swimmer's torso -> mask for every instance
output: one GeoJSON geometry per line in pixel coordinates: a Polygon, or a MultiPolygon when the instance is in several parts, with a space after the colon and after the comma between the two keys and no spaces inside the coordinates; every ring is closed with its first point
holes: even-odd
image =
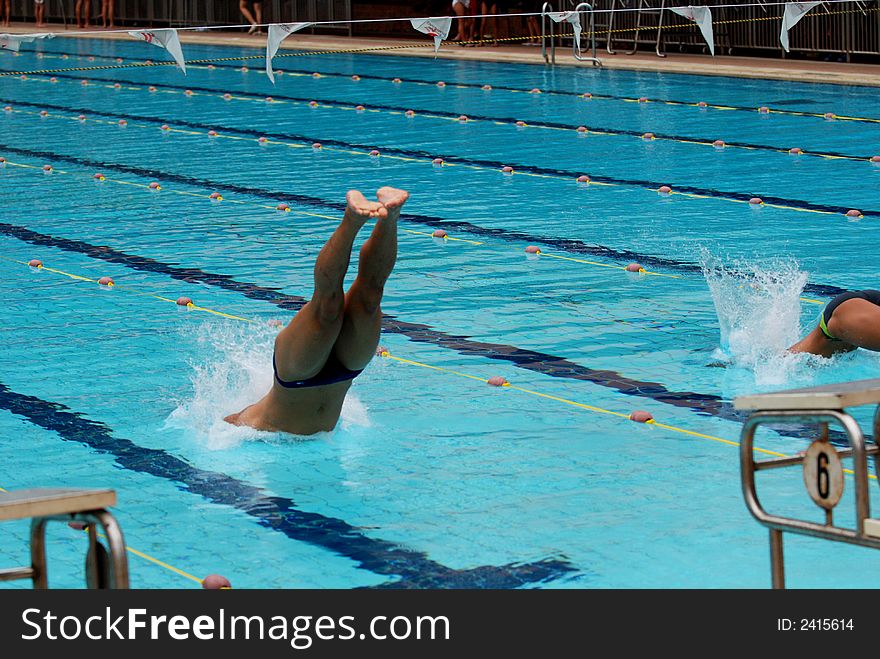
{"type": "Polygon", "coordinates": [[[226,417],[227,421],[236,425],[247,425],[260,430],[306,435],[333,430],[340,416],[345,396],[352,384],[351,379],[327,385],[290,389],[284,388],[274,381],[272,389],[261,400],[238,413],[226,417]]]}

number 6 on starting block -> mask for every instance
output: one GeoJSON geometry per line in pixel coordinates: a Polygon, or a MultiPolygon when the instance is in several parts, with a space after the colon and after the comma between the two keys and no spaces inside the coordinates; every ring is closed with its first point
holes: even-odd
{"type": "Polygon", "coordinates": [[[805,452],[803,464],[803,477],[808,492],[813,501],[819,506],[827,510],[833,509],[841,499],[844,487],[844,477],[842,465],[836,450],[829,442],[820,439],[813,442],[805,452]]]}

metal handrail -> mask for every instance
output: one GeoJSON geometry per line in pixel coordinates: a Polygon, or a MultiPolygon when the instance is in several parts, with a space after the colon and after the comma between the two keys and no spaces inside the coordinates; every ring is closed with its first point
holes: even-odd
{"type": "MultiPolygon", "coordinates": [[[[854,418],[841,410],[828,409],[760,410],[751,414],[743,426],[740,445],[741,484],[746,506],[754,518],[770,530],[772,587],[785,588],[785,577],[782,532],[786,531],[814,537],[880,549],[880,537],[865,534],[865,520],[870,519],[867,456],[880,453],[880,446],[866,447],[863,433],[854,418]],[[791,456],[758,461],[753,454],[755,432],[760,425],[768,423],[783,423],[792,421],[822,423],[835,422],[844,428],[851,448],[837,452],[839,457],[851,457],[853,461],[853,473],[855,484],[855,529],[834,526],[832,510],[827,510],[825,524],[771,514],[764,509],[758,496],[755,475],[757,471],[795,465],[804,463],[805,456],[791,456]]],[[[873,416],[874,440],[877,445],[880,430],[880,405],[873,416]]],[[[880,463],[878,463],[878,476],[880,476],[880,463]]]]}
{"type": "MultiPolygon", "coordinates": [[[[583,57],[577,40],[574,40],[573,49],[573,55],[576,60],[583,61],[590,61],[596,66],[601,66],[602,62],[597,56],[596,38],[595,31],[595,16],[593,6],[587,2],[582,2],[575,7],[574,11],[580,14],[585,12],[589,12],[589,16],[592,57],[583,57]]],[[[583,22],[581,24],[583,28],[583,22]]]]}
{"type": "MultiPolygon", "coordinates": [[[[555,65],[556,31],[549,22],[548,14],[554,11],[550,2],[544,2],[541,11],[541,53],[546,64],[555,65]],[[551,28],[548,35],[548,24],[551,28]]],[[[577,13],[580,21],[580,14],[588,14],[592,56],[588,57],[583,56],[577,39],[573,39],[572,54],[575,60],[592,62],[594,66],[601,66],[602,62],[597,56],[594,10],[590,3],[582,2],[575,7],[572,11],[577,13]]],[[[582,30],[584,24],[581,20],[582,30]]]]}
{"type": "Polygon", "coordinates": [[[550,64],[555,65],[555,36],[551,26],[549,55],[548,57],[547,38],[547,23],[548,19],[547,14],[553,11],[552,5],[548,2],[544,2],[541,11],[541,53],[546,64],[550,64]]]}

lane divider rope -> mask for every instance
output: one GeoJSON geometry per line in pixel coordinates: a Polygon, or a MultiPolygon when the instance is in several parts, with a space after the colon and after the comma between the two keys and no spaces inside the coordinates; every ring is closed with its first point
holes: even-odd
{"type": "MultiPolygon", "coordinates": [[[[219,316],[251,323],[260,323],[255,320],[225,313],[190,303],[185,306],[191,310],[204,312],[219,316]]],[[[111,287],[131,293],[135,295],[150,297],[162,301],[177,304],[176,300],[156,294],[141,291],[132,286],[120,286],[114,282],[111,287]]],[[[99,279],[85,277],[46,266],[41,264],[38,268],[76,280],[100,285],[99,279]]],[[[658,328],[641,325],[624,320],[607,317],[600,318],[592,315],[592,317],[603,322],[609,321],[629,326],[642,331],[662,331],[666,333],[672,333],[658,328]]],[[[0,255],[1,260],[31,267],[27,262],[0,255]]],[[[304,212],[303,214],[329,219],[338,222],[340,218],[330,216],[304,212]]],[[[148,186],[109,179],[104,181],[122,183],[128,185],[149,189],[148,186]]],[[[190,195],[210,199],[209,195],[198,195],[194,193],[185,193],[190,195]]],[[[431,237],[431,235],[423,232],[411,232],[431,237]]],[[[263,208],[272,208],[267,205],[263,208]]]]}
{"type": "MultiPolygon", "coordinates": [[[[258,323],[258,321],[251,319],[223,312],[189,303],[184,305],[189,309],[235,320],[251,323],[258,323]]],[[[176,300],[152,293],[141,291],[134,287],[119,285],[114,283],[108,287],[138,295],[147,297],[174,304],[178,304],[176,300]]],[[[82,276],[46,266],[41,264],[38,269],[67,277],[79,281],[87,282],[100,285],[98,279],[82,276]]],[[[0,260],[2,260],[31,267],[27,262],[3,256],[0,256],[0,260]]]]}
{"type": "MultiPolygon", "coordinates": [[[[715,103],[706,103],[702,105],[692,102],[650,97],[646,99],[650,103],[731,111],[757,112],[758,108],[715,103]]],[[[336,72],[309,71],[304,69],[284,69],[283,74],[294,77],[343,78],[351,80],[351,74],[336,72]]],[[[770,106],[767,114],[773,114],[827,119],[826,114],[777,108],[770,106]]],[[[588,97],[592,100],[613,100],[630,103],[639,103],[640,98],[590,92],[588,97]]],[[[880,124],[880,118],[843,115],[834,114],[834,120],[880,124]]],[[[584,98],[584,93],[549,89],[542,90],[542,94],[577,98],[584,98]]],[[[232,72],[242,72],[239,67],[222,64],[214,69],[207,65],[195,65],[191,68],[199,70],[217,70],[232,72]]],[[[448,81],[446,87],[461,89],[482,89],[483,84],[448,81]]],[[[435,87],[437,82],[419,79],[398,78],[400,82],[414,85],[435,87]]],[[[531,90],[505,86],[494,86],[490,89],[498,91],[530,94],[531,90]]],[[[377,75],[361,74],[357,78],[392,82],[391,78],[377,75]]],[[[68,55],[80,59],[91,58],[116,59],[112,56],[96,54],[88,55],[74,55],[68,55]]],[[[37,55],[52,59],[62,59],[62,56],[53,51],[49,54],[43,51],[37,55]]],[[[138,61],[137,64],[144,64],[146,61],[138,61]]],[[[277,70],[276,75],[283,72],[277,70]]]]}
{"type": "MultiPolygon", "coordinates": [[[[560,255],[540,250],[536,256],[595,266],[626,271],[626,266],[607,264],[579,258],[560,255]]],[[[305,211],[300,211],[289,208],[287,212],[336,221],[340,218],[323,214],[305,211]]],[[[149,186],[142,184],[105,177],[102,182],[108,182],[150,190],[149,186]]],[[[254,206],[266,209],[277,210],[277,208],[257,202],[241,200],[227,200],[231,203],[254,206]]],[[[167,193],[198,197],[211,200],[210,195],[201,194],[173,189],[168,189],[167,193]]],[[[677,279],[682,277],[678,275],[641,270],[639,274],[677,279]]],[[[479,246],[485,245],[485,242],[454,238],[447,235],[443,235],[443,240],[455,240],[479,246]]],[[[38,166],[6,161],[6,165],[31,170],[39,170],[38,166]]],[[[432,233],[413,230],[403,229],[406,233],[434,238],[432,233]]],[[[810,298],[800,297],[800,301],[811,304],[824,305],[823,301],[810,298]]],[[[62,170],[53,170],[53,173],[75,175],[73,173],[62,170]]],[[[193,131],[186,131],[171,129],[172,132],[191,133],[193,131]]],[[[113,123],[100,120],[93,120],[109,124],[113,123]]],[[[642,327],[641,329],[651,329],[642,327]]]]}
{"type": "MultiPolygon", "coordinates": [[[[559,255],[541,250],[540,256],[600,267],[625,271],[627,267],[559,255]]],[[[257,202],[227,199],[223,201],[245,205],[249,205],[272,210],[276,210],[278,208],[257,202]]],[[[477,246],[484,246],[486,242],[453,237],[446,234],[442,239],[446,240],[465,243],[477,246]]],[[[149,189],[148,185],[105,177],[103,182],[107,182],[149,189]]],[[[288,209],[292,213],[332,220],[338,220],[338,218],[318,213],[288,209]]],[[[163,188],[162,191],[180,195],[193,196],[210,199],[210,195],[163,188]]],[[[656,277],[679,279],[680,275],[643,270],[640,274],[656,277]]],[[[7,166],[17,167],[34,170],[40,170],[37,166],[14,162],[6,161],[7,166]]],[[[427,232],[407,229],[403,229],[406,233],[434,238],[433,234],[427,232]]],[[[361,155],[363,153],[327,147],[327,151],[336,151],[361,155]]],[[[53,173],[74,175],[73,173],[54,168],[53,173]]],[[[189,131],[179,131],[172,128],[169,132],[191,133],[189,131]]],[[[302,147],[300,145],[294,145],[279,143],[288,146],[302,147]]],[[[220,133],[217,138],[224,137],[220,133]]],[[[111,125],[113,122],[103,122],[111,125]]],[[[230,139],[244,139],[234,137],[230,139]]],[[[98,122],[102,120],[92,120],[98,122]]]]}
{"type": "MultiPolygon", "coordinates": [[[[581,409],[625,419],[629,421],[629,414],[617,412],[575,401],[565,398],[525,388],[506,382],[502,387],[509,389],[555,401],[581,409]]],[[[737,447],[741,446],[738,442],[707,434],[698,432],[675,426],[658,422],[653,419],[643,423],[670,431],[737,447]]],[[[379,356],[403,363],[486,383],[486,379],[446,368],[395,356],[386,351],[379,356]]],[[[785,454],[758,447],[753,447],[753,451],[775,457],[787,457],[785,454]]],[[[853,470],[843,469],[846,473],[853,474],[853,470]]],[[[870,475],[875,481],[877,476],[870,475]]]]}
{"type": "MultiPolygon", "coordinates": [[[[720,148],[715,139],[686,137],[656,133],[642,133],[605,127],[571,126],[545,122],[519,122],[513,119],[494,119],[490,117],[469,117],[468,122],[490,121],[499,126],[512,125],[522,128],[574,132],[581,136],[593,135],[637,139],[641,141],[660,141],[707,147],[788,154],[792,152],[790,148],[767,145],[724,141],[720,148]]],[[[299,105],[317,103],[316,107],[341,111],[351,111],[357,107],[340,102],[312,101],[287,96],[269,97],[274,105],[299,105]]],[[[798,156],[859,162],[872,162],[873,155],[857,155],[799,149],[798,156]]],[[[100,89],[142,91],[149,89],[138,83],[122,80],[127,86],[117,87],[100,78],[92,78],[91,86],[100,89]]],[[[460,114],[426,110],[412,111],[421,118],[460,123],[460,114]]],[[[201,93],[187,89],[181,93],[179,86],[161,83],[149,87],[166,94],[183,94],[189,97],[196,96],[213,97],[217,94],[201,93]]],[[[264,106],[268,98],[251,92],[237,92],[223,97],[225,101],[242,101],[259,103],[264,106]]],[[[405,114],[411,110],[382,106],[365,108],[365,112],[396,115],[405,114]]],[[[56,78],[48,79],[43,77],[24,77],[22,81],[55,84],[60,81],[56,78]]],[[[644,102],[699,107],[698,103],[683,103],[648,99],[644,102]]],[[[626,102],[643,102],[641,99],[622,99],[626,102]]],[[[65,84],[77,84],[70,79],[64,79],[65,84]]],[[[437,84],[419,82],[418,84],[437,84]]],[[[806,116],[811,113],[800,113],[806,116]]],[[[445,86],[454,86],[450,83],[445,86]]]]}
{"type": "MultiPolygon", "coordinates": [[[[736,193],[727,193],[708,190],[707,193],[672,190],[667,189],[666,194],[698,199],[718,199],[734,203],[751,204],[750,199],[728,196],[736,193]]],[[[767,201],[760,204],[766,207],[836,216],[845,216],[848,211],[836,210],[826,210],[820,207],[814,208],[767,201]]],[[[606,181],[591,179],[588,184],[592,186],[631,186],[662,193],[665,186],[658,188],[653,187],[654,183],[646,185],[642,182],[630,181],[606,181]]],[[[567,180],[573,176],[569,173],[557,172],[551,169],[549,173],[525,171],[520,171],[518,175],[548,179],[560,179],[567,180]]],[[[493,170],[485,164],[444,162],[443,166],[456,166],[479,171],[493,170]]],[[[410,162],[419,162],[431,157],[416,158],[386,152],[382,157],[410,162]]],[[[287,146],[293,148],[306,148],[306,143],[312,144],[314,140],[301,137],[302,144],[293,143],[276,140],[271,143],[287,146]]],[[[368,152],[364,150],[342,149],[332,149],[341,153],[376,156],[379,152],[368,152]]],[[[248,139],[235,136],[224,136],[228,139],[236,139],[244,141],[248,139]]],[[[236,132],[237,128],[221,127],[221,130],[236,132]]],[[[177,131],[195,135],[200,134],[196,131],[177,131]]],[[[32,114],[22,111],[13,108],[13,112],[19,112],[23,114],[32,114]]],[[[873,215],[875,211],[864,210],[866,214],[873,215]]],[[[158,124],[162,119],[150,119],[158,124]]],[[[223,133],[217,133],[214,137],[220,137],[223,133]]],[[[146,125],[139,128],[150,128],[146,125]]],[[[351,110],[356,108],[347,108],[351,110]]]]}

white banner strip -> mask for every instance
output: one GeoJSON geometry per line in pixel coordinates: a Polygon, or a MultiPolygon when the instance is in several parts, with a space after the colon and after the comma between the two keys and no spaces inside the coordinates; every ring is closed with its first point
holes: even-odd
{"type": "Polygon", "coordinates": [[[269,25],[268,30],[266,61],[266,73],[272,83],[275,84],[274,73],[272,66],[272,60],[277,52],[282,42],[293,33],[313,24],[305,21],[300,23],[274,24],[269,25]]]}
{"type": "Polygon", "coordinates": [[[786,52],[789,52],[789,30],[797,24],[808,12],[822,2],[787,2],[784,11],[780,39],[782,46],[786,52]]]}
{"type": "Polygon", "coordinates": [[[452,17],[436,17],[426,19],[416,18],[410,19],[411,24],[417,30],[434,38],[435,53],[438,51],[442,41],[447,38],[451,27],[452,17]]]}
{"type": "Polygon", "coordinates": [[[702,6],[690,6],[686,7],[669,7],[670,11],[680,15],[685,18],[694,22],[697,24],[709,48],[711,54],[715,56],[714,36],[711,11],[708,7],[702,6]]]}
{"type": "Polygon", "coordinates": [[[579,18],[579,13],[574,11],[569,11],[565,12],[548,12],[548,16],[554,21],[558,23],[565,21],[569,22],[573,27],[577,49],[580,53],[581,45],[580,39],[582,30],[579,18]]]}
{"type": "Polygon", "coordinates": [[[133,31],[128,31],[128,34],[135,39],[141,40],[166,49],[172,56],[177,64],[186,76],[186,68],[181,46],[178,35],[177,30],[169,28],[163,28],[161,29],[133,31]]]}
{"type": "Polygon", "coordinates": [[[0,35],[0,50],[7,50],[17,52],[20,50],[21,43],[26,42],[32,42],[38,39],[53,38],[55,35],[51,33],[40,33],[15,35],[4,33],[0,35]]]}

